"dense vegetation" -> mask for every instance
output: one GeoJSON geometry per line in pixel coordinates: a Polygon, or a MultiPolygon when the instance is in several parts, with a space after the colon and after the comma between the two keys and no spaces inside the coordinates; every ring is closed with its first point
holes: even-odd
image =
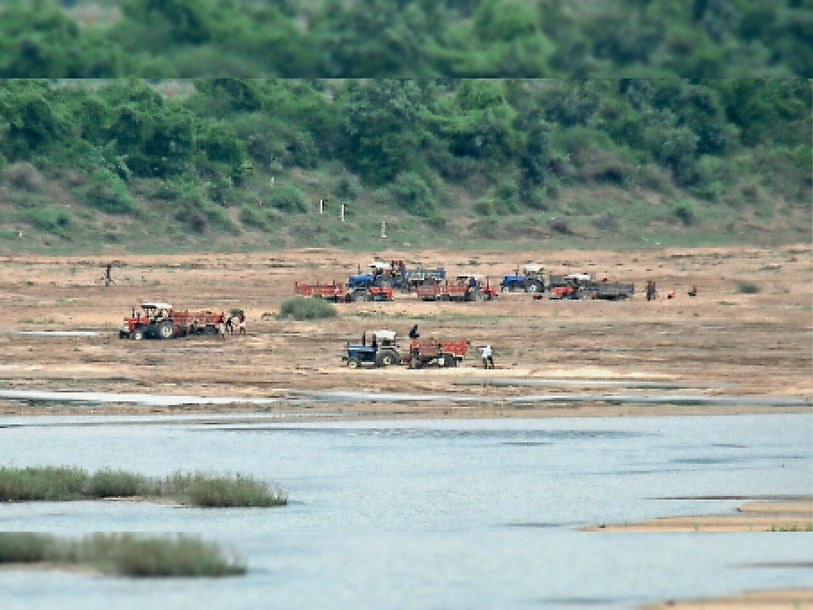
{"type": "Polygon", "coordinates": [[[134,497],[169,500],[182,504],[203,507],[263,507],[283,505],[287,503],[287,495],[275,487],[247,476],[215,476],[198,473],[187,474],[178,472],[164,478],[154,478],[123,471],[101,470],[91,474],[81,468],[41,466],[20,468],[0,467],[0,501],[67,501],[71,500],[134,497]]]}
{"type": "Polygon", "coordinates": [[[598,2],[591,0],[327,0],[77,0],[0,0],[6,11],[0,17],[0,77],[201,77],[205,76],[362,77],[400,76],[405,77],[493,76],[506,77],[673,77],[810,76],[813,68],[813,15],[808,0],[632,0],[624,2],[598,2]]]}
{"type": "Polygon", "coordinates": [[[587,241],[598,238],[644,245],[641,240],[776,239],[808,239],[810,230],[811,100],[810,84],[802,79],[554,81],[545,80],[335,81],[213,79],[197,81],[63,81],[9,80],[0,82],[0,241],[18,248],[92,249],[103,243],[157,249],[201,247],[263,247],[288,244],[363,246],[378,244],[380,219],[388,219],[388,239],[401,243],[458,243],[484,239],[512,241],[550,237],[587,241]],[[339,202],[347,205],[347,223],[337,220],[339,202]],[[326,199],[326,215],[318,215],[319,199],[326,199]]]}
{"type": "Polygon", "coordinates": [[[79,538],[63,538],[47,534],[27,532],[13,533],[3,531],[0,535],[0,564],[43,563],[71,568],[91,568],[107,574],[135,577],[218,577],[245,574],[246,568],[242,561],[228,555],[215,545],[204,542],[193,536],[181,535],[143,536],[132,534],[94,534],[79,538]]]}

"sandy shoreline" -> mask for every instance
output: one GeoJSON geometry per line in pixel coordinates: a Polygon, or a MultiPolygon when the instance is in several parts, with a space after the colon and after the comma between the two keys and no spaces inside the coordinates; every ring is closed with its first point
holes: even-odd
{"type": "Polygon", "coordinates": [[[600,532],[725,532],[770,531],[776,532],[791,531],[813,531],[813,496],[801,496],[797,497],[783,498],[772,501],[761,500],[748,502],[738,507],[736,514],[663,517],[647,521],[619,524],[604,524],[582,528],[583,531],[600,532]]]}

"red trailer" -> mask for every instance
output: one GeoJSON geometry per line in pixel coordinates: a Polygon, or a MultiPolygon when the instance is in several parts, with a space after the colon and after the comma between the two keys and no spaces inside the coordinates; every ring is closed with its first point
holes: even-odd
{"type": "Polygon", "coordinates": [[[345,299],[346,292],[344,283],[331,282],[330,284],[310,284],[295,282],[294,287],[294,293],[301,296],[321,298],[335,302],[345,299]]]}
{"type": "Polygon", "coordinates": [[[417,295],[418,299],[427,301],[431,300],[446,301],[473,301],[492,300],[497,298],[497,289],[489,284],[488,279],[478,275],[461,275],[455,280],[442,283],[426,283],[417,287],[417,295]]]}
{"type": "Polygon", "coordinates": [[[469,346],[469,342],[464,339],[455,341],[449,340],[437,340],[433,338],[417,339],[410,342],[410,349],[408,362],[412,368],[419,368],[426,365],[436,364],[442,367],[454,367],[462,362],[469,346]]]}

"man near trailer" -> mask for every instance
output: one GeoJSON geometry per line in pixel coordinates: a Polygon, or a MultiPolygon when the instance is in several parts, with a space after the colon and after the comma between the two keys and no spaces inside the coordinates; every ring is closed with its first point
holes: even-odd
{"type": "Polygon", "coordinates": [[[493,351],[491,345],[486,345],[479,348],[481,358],[483,362],[484,368],[489,369],[494,369],[493,351]]]}

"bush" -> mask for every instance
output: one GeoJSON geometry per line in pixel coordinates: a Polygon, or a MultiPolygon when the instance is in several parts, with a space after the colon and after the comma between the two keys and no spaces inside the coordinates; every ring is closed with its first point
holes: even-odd
{"type": "Polygon", "coordinates": [[[570,235],[572,232],[569,226],[567,219],[561,218],[555,218],[550,220],[549,225],[552,230],[558,233],[566,235],[570,235]]]}
{"type": "Polygon", "coordinates": [[[270,228],[267,215],[261,209],[254,205],[246,204],[241,207],[239,215],[240,221],[245,225],[261,229],[261,230],[266,231],[270,228]]]}
{"type": "Polygon", "coordinates": [[[428,217],[435,211],[436,205],[435,194],[422,176],[414,172],[402,172],[396,179],[390,189],[394,201],[397,205],[413,215],[428,217]]]}
{"type": "Polygon", "coordinates": [[[121,497],[130,497],[142,495],[151,495],[154,491],[145,477],[124,471],[102,470],[90,476],[83,488],[84,493],[88,496],[94,498],[121,497]]]}
{"type": "Polygon", "coordinates": [[[72,223],[72,217],[70,213],[67,209],[48,206],[40,206],[26,211],[22,217],[23,219],[41,230],[60,235],[65,237],[65,231],[72,223]]]}
{"type": "Polygon", "coordinates": [[[280,307],[279,318],[292,318],[299,321],[304,320],[316,319],[334,317],[338,314],[334,304],[319,298],[310,298],[299,296],[286,299],[282,302],[280,307]]]}
{"type": "Polygon", "coordinates": [[[687,201],[682,201],[673,208],[674,215],[686,226],[693,225],[696,221],[696,213],[693,205],[687,201]]]}
{"type": "Polygon", "coordinates": [[[755,294],[760,292],[760,287],[755,283],[751,281],[743,280],[737,280],[737,292],[744,294],[755,294]]]}
{"type": "Polygon", "coordinates": [[[120,214],[130,212],[135,206],[134,202],[121,178],[106,169],[98,168],[91,172],[89,182],[77,189],[77,198],[83,200],[90,205],[104,212],[120,214]]]}
{"type": "Polygon", "coordinates": [[[39,192],[43,190],[44,186],[44,180],[38,169],[29,163],[25,162],[18,162],[10,165],[4,169],[2,173],[4,181],[12,188],[29,192],[39,192]]]}
{"type": "Polygon", "coordinates": [[[283,184],[274,186],[271,190],[269,197],[269,202],[276,208],[288,212],[304,213],[307,209],[306,201],[302,192],[296,186],[283,184]]]}

